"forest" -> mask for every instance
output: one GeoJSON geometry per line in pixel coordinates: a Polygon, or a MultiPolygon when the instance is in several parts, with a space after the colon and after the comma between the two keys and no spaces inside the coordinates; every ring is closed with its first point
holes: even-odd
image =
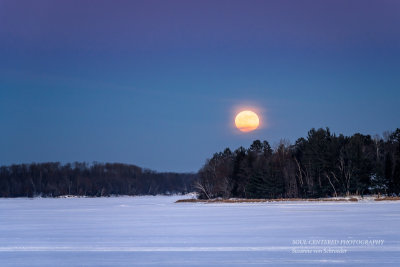
{"type": "Polygon", "coordinates": [[[311,129],[306,138],[299,138],[293,145],[283,139],[273,150],[267,141],[255,140],[248,149],[240,147],[233,152],[228,148],[221,152],[214,154],[212,158],[207,160],[199,172],[199,179],[194,183],[200,199],[223,198],[312,198],[322,197],[374,194],[383,194],[396,195],[400,193],[400,128],[391,133],[385,132],[384,137],[359,134],[348,136],[332,134],[330,130],[326,129],[311,129]]]}
{"type": "Polygon", "coordinates": [[[30,164],[22,164],[0,167],[0,197],[33,197],[37,196],[48,197],[55,197],[64,195],[87,196],[136,195],[177,194],[182,194],[194,191],[193,185],[196,178],[196,174],[190,173],[161,173],[141,168],[137,166],[117,163],[95,163],[91,164],[85,163],[61,164],[58,162],[48,162],[50,163],[30,164]]]}
{"type": "Polygon", "coordinates": [[[315,198],[320,197],[377,194],[400,195],[400,129],[390,133],[385,133],[383,137],[366,135],[358,133],[350,136],[332,134],[329,128],[323,129],[310,129],[306,138],[299,138],[293,145],[283,139],[272,149],[267,141],[255,140],[248,149],[240,147],[232,152],[229,148],[212,156],[197,173],[173,173],[157,172],[132,165],[117,163],[74,163],[62,164],[58,162],[21,164],[0,167],[0,197],[55,197],[65,195],[89,196],[133,195],[180,194],[197,191],[200,199],[225,198],[315,198]]]}

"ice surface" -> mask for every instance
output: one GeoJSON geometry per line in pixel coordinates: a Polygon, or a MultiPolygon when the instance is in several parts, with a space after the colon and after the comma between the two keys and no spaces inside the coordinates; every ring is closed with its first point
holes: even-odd
{"type": "Polygon", "coordinates": [[[173,203],[184,196],[146,196],[141,197],[82,198],[36,198],[0,199],[0,266],[143,266],[148,265],[161,266],[225,266],[272,265],[319,265],[400,266],[400,202],[318,203],[293,202],[277,203],[237,203],[233,204],[173,203]],[[316,250],[311,253],[294,253],[294,250],[325,249],[332,246],[311,245],[306,242],[319,242],[318,240],[382,240],[384,245],[369,245],[333,246],[333,249],[344,248],[347,253],[326,253],[316,250]],[[302,239],[306,244],[292,244],[302,239]]]}

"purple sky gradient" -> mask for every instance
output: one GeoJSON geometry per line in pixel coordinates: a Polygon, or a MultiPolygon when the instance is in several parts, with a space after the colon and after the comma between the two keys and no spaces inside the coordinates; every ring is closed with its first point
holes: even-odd
{"type": "Polygon", "coordinates": [[[0,126],[0,165],[23,162],[62,161],[119,161],[159,170],[197,171],[208,156],[227,147],[248,146],[254,138],[269,140],[272,145],[284,137],[294,141],[299,137],[305,136],[311,127],[330,127],[333,132],[352,134],[356,132],[374,134],[399,127],[400,101],[400,1],[164,1],[22,1],[0,0],[0,126]],[[250,104],[260,109],[269,125],[248,135],[237,134],[231,127],[233,110],[237,107],[250,104]]]}

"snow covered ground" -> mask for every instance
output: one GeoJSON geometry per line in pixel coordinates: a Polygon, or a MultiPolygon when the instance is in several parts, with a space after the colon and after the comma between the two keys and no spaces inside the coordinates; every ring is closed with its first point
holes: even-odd
{"type": "Polygon", "coordinates": [[[285,265],[344,265],[375,266],[379,265],[400,266],[400,202],[373,202],[337,203],[333,202],[313,203],[298,202],[214,204],[194,203],[174,203],[180,196],[81,198],[62,198],[54,199],[38,198],[0,199],[0,266],[144,266],[149,265],[162,266],[204,266],[285,265]]]}

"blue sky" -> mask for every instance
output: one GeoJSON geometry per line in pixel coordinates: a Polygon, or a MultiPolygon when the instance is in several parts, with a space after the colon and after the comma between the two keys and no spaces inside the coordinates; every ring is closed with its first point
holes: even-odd
{"type": "Polygon", "coordinates": [[[267,140],[273,145],[283,137],[293,142],[312,128],[330,127],[333,132],[350,135],[357,132],[374,135],[399,127],[400,101],[400,2],[396,1],[80,1],[18,1],[0,0],[0,165],[50,161],[70,162],[74,161],[125,162],[161,171],[197,171],[211,154],[227,147],[249,146],[253,139],[267,140]],[[249,134],[241,134],[232,127],[235,111],[244,105],[260,111],[264,127],[249,134]]]}

